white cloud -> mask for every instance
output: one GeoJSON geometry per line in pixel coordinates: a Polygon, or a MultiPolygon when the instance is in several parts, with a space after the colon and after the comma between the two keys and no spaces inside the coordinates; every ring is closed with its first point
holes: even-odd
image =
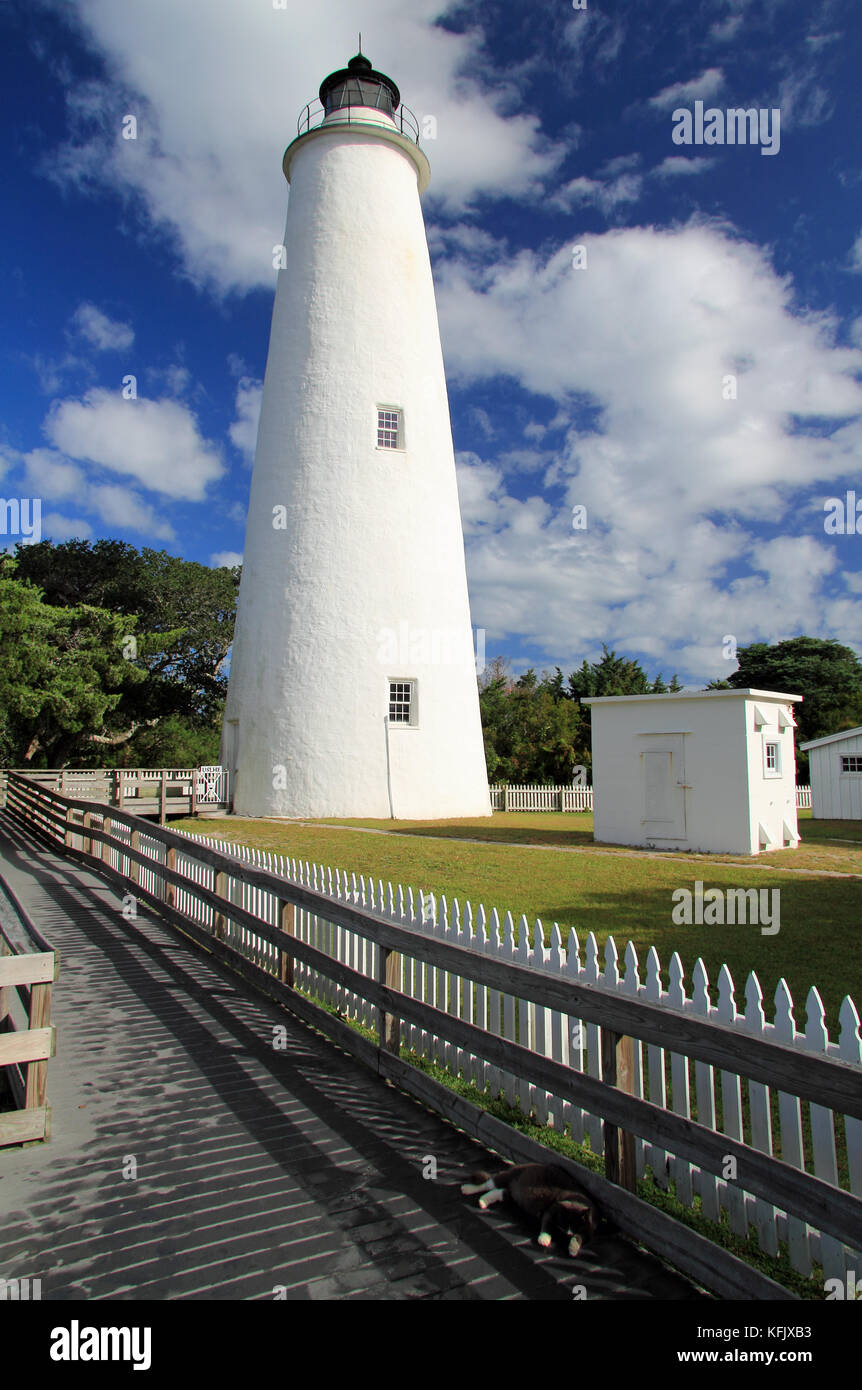
{"type": "Polygon", "coordinates": [[[23,456],[17,451],[5,445],[0,445],[0,478],[4,477],[7,472],[18,464],[23,456]]]}
{"type": "Polygon", "coordinates": [[[233,568],[242,564],[243,560],[242,553],[231,551],[225,551],[211,554],[210,561],[212,567],[220,568],[222,567],[233,568]]]}
{"type": "Polygon", "coordinates": [[[711,159],[704,157],[669,156],[651,171],[652,176],[662,178],[693,175],[702,173],[713,167],[711,159]]]}
{"type": "Polygon", "coordinates": [[[52,540],[57,543],[72,539],[89,539],[93,533],[90,523],[81,519],[67,518],[56,512],[43,514],[41,527],[43,538],[52,540]]]}
{"type": "Polygon", "coordinates": [[[26,471],[29,484],[38,489],[43,497],[50,500],[81,496],[86,486],[86,475],[80,467],[72,463],[57,451],[45,449],[36,449],[24,456],[26,471]]]}
{"type": "Polygon", "coordinates": [[[158,515],[148,503],[133,489],[119,485],[104,484],[91,486],[88,491],[88,503],[101,519],[109,525],[152,537],[168,540],[174,539],[176,534],[172,525],[158,515]]]}
{"type": "Polygon", "coordinates": [[[685,105],[697,99],[709,100],[720,90],[724,82],[724,74],[721,68],[710,68],[704,70],[698,77],[675,83],[664,88],[655,96],[649,99],[648,104],[658,110],[670,110],[681,105],[685,105]]]}
{"type": "Polygon", "coordinates": [[[125,400],[120,392],[96,388],[87,393],[83,400],[69,399],[55,402],[44,424],[45,434],[56,447],[71,458],[96,463],[112,471],[133,476],[148,489],[173,497],[202,500],[209,484],[223,475],[224,467],[216,447],[201,437],[195,415],[185,406],[173,400],[125,400]]]}
{"type": "MultiPolygon", "coordinates": [[[[271,247],[281,241],[287,190],[279,166],[283,146],[294,137],[299,110],[315,96],[322,77],[348,60],[355,45],[355,7],[346,0],[329,0],[309,27],[306,13],[294,5],[277,11],[268,3],[246,6],[239,24],[234,0],[208,0],[204,20],[198,6],[177,5],[174,0],[149,0],[144,6],[117,6],[114,0],[82,0],[65,19],[80,26],[89,45],[104,57],[111,77],[103,82],[68,83],[67,100],[73,136],[46,166],[62,184],[86,188],[105,186],[134,198],[154,224],[172,231],[187,274],[219,294],[275,284],[271,247]],[[122,139],[122,116],[128,113],[137,117],[137,139],[122,139]],[[170,60],[165,61],[165,35],[170,34],[170,60]]],[[[362,21],[372,62],[393,76],[416,117],[435,116],[438,134],[426,144],[433,171],[429,196],[450,209],[462,209],[479,196],[530,197],[557,166],[566,149],[542,136],[535,115],[511,115],[511,91],[482,86],[482,35],[476,27],[457,34],[436,26],[440,0],[366,0],[362,21]]]]}
{"type": "Polygon", "coordinates": [[[73,332],[79,335],[99,351],[122,351],[130,348],[134,340],[134,331],[130,325],[111,319],[90,302],[84,302],[79,305],[72,318],[71,323],[73,332]]]}
{"type": "Polygon", "coordinates": [[[722,21],[715,23],[710,27],[709,36],[717,41],[727,41],[734,37],[743,22],[742,15],[731,15],[722,21]]]}
{"type": "Polygon", "coordinates": [[[827,628],[840,640],[858,644],[858,614],[827,589],[836,554],[818,522],[788,512],[800,489],[825,489],[857,474],[862,424],[849,418],[862,412],[861,351],[834,347],[837,325],[826,316],[795,312],[790,282],[775,275],[765,253],[720,227],[695,222],[674,232],[631,227],[588,238],[589,269],[573,270],[568,245],[546,260],[527,252],[484,269],[455,258],[440,266],[438,295],[447,369],[460,384],[512,376],[529,391],[553,398],[572,423],[542,484],[564,488],[564,504],[536,495],[523,498],[525,460],[461,455],[459,470],[474,620],[492,631],[523,633],[555,659],[576,658],[605,639],[623,650],[654,651],[665,666],[671,651],[682,676],[721,675],[721,637],[735,632],[740,643],[827,628]],[[836,427],[831,437],[793,432],[793,416],[831,417],[836,427]],[[600,421],[594,432],[577,430],[577,402],[586,396],[600,421]],[[573,531],[571,507],[587,506],[588,530],[573,531]],[[727,375],[737,376],[738,398],[722,398],[727,375]],[[770,529],[789,525],[791,535],[770,540],[770,529]]]}
{"type": "Polygon", "coordinates": [[[59,540],[75,536],[90,537],[93,529],[89,521],[65,517],[56,511],[45,512],[45,508],[60,502],[74,500],[75,505],[114,528],[166,540],[175,539],[174,526],[156,511],[136,490],[119,484],[109,484],[93,476],[91,471],[68,458],[58,450],[41,448],[17,456],[24,467],[24,486],[42,499],[43,517],[43,533],[59,540]]]}
{"type": "MultiPolygon", "coordinates": [[[[86,469],[71,461],[58,451],[46,449],[36,449],[22,456],[27,484],[43,501],[43,507],[64,500],[74,499],[77,505],[111,526],[164,539],[174,539],[174,527],[150,506],[136,490],[124,486],[94,481],[86,469]]],[[[63,518],[59,513],[51,512],[43,521],[43,532],[48,534],[48,517],[54,530],[50,532],[58,538],[67,538],[73,535],[91,535],[92,529],[89,522],[63,518]]]]}
{"type": "Polygon", "coordinates": [[[191,381],[191,373],[185,366],[175,363],[163,368],[147,368],[147,380],[151,385],[163,384],[172,397],[179,397],[187,391],[191,381]]]}
{"type": "Polygon", "coordinates": [[[243,454],[244,460],[250,468],[253,464],[257,435],[263,388],[263,383],[243,376],[237,384],[236,401],[236,418],[229,428],[229,437],[236,448],[243,454]]]}
{"type": "Polygon", "coordinates": [[[642,192],[643,180],[639,174],[624,173],[607,181],[585,177],[578,177],[562,187],[551,197],[546,200],[547,205],[567,211],[579,205],[597,205],[604,215],[610,215],[618,206],[632,203],[638,200],[642,192]]]}

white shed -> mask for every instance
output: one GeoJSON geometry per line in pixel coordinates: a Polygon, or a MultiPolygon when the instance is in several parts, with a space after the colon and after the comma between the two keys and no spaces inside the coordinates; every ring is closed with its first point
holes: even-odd
{"type": "Polygon", "coordinates": [[[810,778],[812,790],[812,812],[814,818],[862,820],[862,727],[856,727],[830,736],[808,742],[799,746],[802,751],[810,751],[810,778]]]}
{"type": "Polygon", "coordinates": [[[703,852],[749,854],[798,846],[793,705],[802,696],[744,689],[584,699],[592,708],[592,744],[594,807],[594,836],[597,841],[703,852]]]}

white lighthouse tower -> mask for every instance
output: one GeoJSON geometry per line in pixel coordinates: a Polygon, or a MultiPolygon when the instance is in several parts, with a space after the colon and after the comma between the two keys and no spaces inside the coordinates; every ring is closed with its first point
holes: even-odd
{"type": "Polygon", "coordinates": [[[320,84],[320,107],[307,107],[282,163],[291,192],[264,382],[221,755],[232,774],[234,812],[247,815],[436,818],[490,815],[450,418],[430,262],[419,196],[431,177],[413,116],[401,105],[397,86],[360,54],[320,84]]]}

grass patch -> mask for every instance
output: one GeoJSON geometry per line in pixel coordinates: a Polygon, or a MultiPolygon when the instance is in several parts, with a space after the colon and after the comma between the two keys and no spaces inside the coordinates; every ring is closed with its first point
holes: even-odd
{"type": "MultiPolygon", "coordinates": [[[[198,819],[175,822],[178,828],[256,847],[427,891],[466,903],[512,911],[516,928],[523,913],[531,930],[538,917],[547,937],[553,922],[559,923],[564,942],[574,930],[582,952],[589,932],[594,932],[601,951],[612,934],[621,953],[630,939],[637,949],[643,979],[647,952],[654,944],[660,956],[664,986],[671,955],[678,951],[689,983],[698,957],[705,962],[715,1000],[719,969],[726,962],[736,985],[738,1007],[744,1007],[744,990],[749,971],[755,971],[762,987],[767,1019],[773,1018],[775,988],[784,976],[794,999],[797,1027],[805,1027],[807,991],[816,985],[825,1006],[830,1036],[837,1037],[839,1006],[847,993],[862,1007],[862,957],[858,950],[861,889],[857,878],[781,872],[782,866],[803,867],[803,850],[781,852],[745,861],[719,856],[654,857],[642,852],[613,852],[593,846],[589,813],[496,813],[492,818],[451,822],[360,822],[342,829],[332,822],[299,823],[227,818],[208,822],[198,819]],[[677,925],[671,919],[674,889],[692,886],[698,878],[706,887],[780,889],[780,933],[764,937],[757,925],[677,925]],[[369,834],[367,830],[398,829],[396,834],[369,834]],[[581,851],[573,854],[558,853],[562,847],[581,851]]],[[[862,871],[862,823],[813,821],[802,820],[811,866],[827,854],[832,873],[862,871]]]]}

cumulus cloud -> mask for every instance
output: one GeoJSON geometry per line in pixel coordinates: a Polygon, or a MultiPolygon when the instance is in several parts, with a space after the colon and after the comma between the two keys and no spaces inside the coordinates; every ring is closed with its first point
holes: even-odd
{"type": "Polygon", "coordinates": [[[236,396],[236,418],[229,428],[229,437],[236,448],[242,453],[244,460],[250,468],[253,464],[257,435],[263,388],[263,383],[243,376],[238,382],[236,396]]]}
{"type": "MultiPolygon", "coordinates": [[[[137,490],[118,484],[109,484],[94,478],[91,471],[72,461],[58,450],[36,449],[19,457],[23,464],[26,487],[42,498],[43,507],[74,499],[75,505],[113,527],[163,539],[175,539],[175,532],[171,523],[156,512],[137,490]]],[[[64,517],[58,512],[45,513],[43,532],[57,539],[66,539],[74,535],[88,536],[93,532],[89,522],[64,517]]]]}
{"type": "Polygon", "coordinates": [[[51,512],[43,514],[41,527],[43,538],[59,543],[73,539],[90,539],[93,534],[92,526],[87,521],[82,519],[68,518],[56,512],[51,512]]]}
{"type": "Polygon", "coordinates": [[[216,447],[201,437],[196,418],[187,407],[174,400],[124,399],[121,393],[96,387],[79,400],[71,398],[55,402],[44,424],[45,433],[55,447],[73,459],[95,463],[114,472],[135,477],[147,488],[175,498],[202,500],[209,484],[223,475],[224,467],[216,447]]]}
{"type": "Polygon", "coordinates": [[[563,186],[551,197],[546,200],[548,205],[566,211],[580,205],[596,205],[605,216],[612,214],[620,205],[627,205],[637,201],[641,195],[644,180],[640,175],[629,172],[607,180],[578,177],[563,186]]]}
{"type": "Polygon", "coordinates": [[[653,177],[666,178],[693,175],[705,172],[712,167],[712,161],[705,157],[669,156],[651,171],[653,177]]]}
{"type": "Polygon", "coordinates": [[[835,346],[837,326],[828,316],[799,312],[788,280],[776,276],[765,253],[722,227],[695,222],[674,232],[632,227],[588,238],[588,270],[574,270],[568,245],[548,258],[526,252],[484,269],[454,257],[440,266],[438,295],[447,366],[459,384],[513,377],[531,392],[554,399],[568,416],[569,430],[539,486],[504,458],[461,456],[459,474],[475,622],[527,636],[557,659],[608,639],[624,650],[675,652],[681,673],[721,675],[721,637],[733,632],[741,642],[830,626],[840,640],[858,641],[858,622],[842,596],[832,548],[819,523],[795,520],[790,511],[802,491],[830,487],[859,471],[862,352],[835,346]],[[587,507],[588,529],[574,530],[572,507],[587,507]],[[802,533],[774,540],[769,529],[788,524],[802,533]],[[581,423],[580,402],[591,404],[596,427],[581,423]],[[544,491],[561,488],[564,501],[549,502],[544,491]]]}
{"type": "Polygon", "coordinates": [[[687,105],[697,99],[710,100],[720,90],[724,83],[724,74],[722,68],[707,68],[697,77],[684,81],[679,81],[664,88],[647,102],[650,106],[659,110],[671,110],[676,107],[687,105]]]}
{"type": "Polygon", "coordinates": [[[231,551],[223,551],[212,554],[210,560],[211,566],[218,568],[222,567],[233,568],[242,564],[243,560],[242,553],[231,551]]]}
{"type": "MultiPolygon", "coordinates": [[[[239,25],[233,0],[208,0],[204,24],[196,6],[177,6],[174,0],[149,0],[146,5],[119,7],[111,0],[81,0],[72,12],[63,5],[64,20],[78,25],[87,44],[104,58],[109,75],[105,80],[69,81],[66,97],[72,136],[45,166],[62,185],[81,189],[106,187],[132,199],[153,224],[172,233],[187,275],[219,294],[275,284],[271,247],[282,240],[287,189],[280,170],[282,148],[294,137],[300,108],[315,96],[321,78],[353,53],[355,10],[348,0],[331,0],[308,28],[295,6],[278,11],[268,4],[247,6],[239,25]],[[136,115],[137,139],[123,139],[122,115],[136,115]],[[165,34],[170,32],[170,56],[166,61],[165,34]]],[[[376,36],[369,53],[377,68],[391,72],[420,121],[433,115],[437,134],[427,142],[433,170],[429,199],[450,210],[462,210],[481,196],[529,197],[565,155],[565,144],[546,139],[534,114],[511,114],[511,91],[482,85],[481,32],[452,33],[434,24],[440,12],[439,0],[368,0],[363,11],[363,30],[376,36]]]]}
{"type": "Polygon", "coordinates": [[[134,331],[130,325],[111,319],[93,304],[88,302],[84,302],[78,306],[71,320],[71,330],[99,351],[120,351],[128,349],[134,341],[134,331]]]}
{"type": "Polygon", "coordinates": [[[86,486],[86,475],[83,469],[72,463],[61,452],[45,449],[36,449],[23,456],[29,485],[39,490],[40,495],[51,500],[81,496],[86,486]]]}
{"type": "Polygon", "coordinates": [[[102,520],[111,526],[160,539],[170,540],[175,539],[176,533],[171,523],[159,516],[141,496],[131,488],[113,484],[91,485],[88,491],[88,501],[90,506],[102,520]]]}

